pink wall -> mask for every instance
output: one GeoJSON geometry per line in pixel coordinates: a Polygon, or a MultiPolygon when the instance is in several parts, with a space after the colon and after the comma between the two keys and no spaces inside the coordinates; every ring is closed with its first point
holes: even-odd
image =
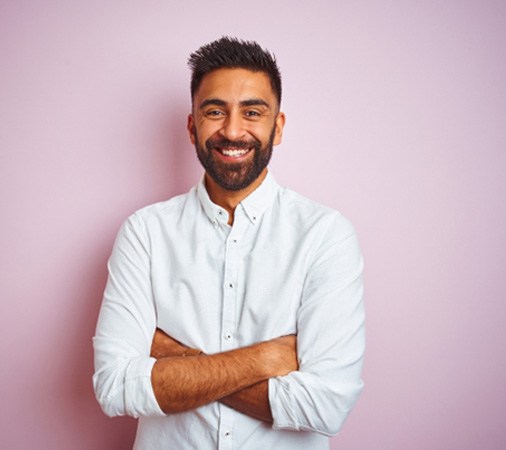
{"type": "Polygon", "coordinates": [[[108,419],[100,411],[91,390],[92,358],[91,341],[105,280],[105,265],[115,234],[122,220],[137,208],[187,190],[201,173],[184,130],[189,104],[186,56],[201,44],[226,34],[255,39],[276,52],[284,75],[284,109],[288,118],[284,143],[277,149],[272,166],[278,181],[344,212],[357,226],[367,264],[368,351],[365,373],[366,391],[341,434],[332,441],[333,449],[493,450],[506,448],[505,406],[506,280],[506,4],[500,0],[428,1],[329,1],[303,2],[260,0],[252,3],[179,1],[0,1],[0,54],[1,312],[0,449],[79,450],[119,450],[131,447],[135,423],[130,418],[108,419]]]}

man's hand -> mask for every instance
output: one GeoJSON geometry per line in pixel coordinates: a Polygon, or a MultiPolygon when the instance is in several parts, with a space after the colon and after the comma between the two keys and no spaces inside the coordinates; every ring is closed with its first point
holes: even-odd
{"type": "MultiPolygon", "coordinates": [[[[221,399],[220,402],[238,411],[255,418],[269,423],[273,422],[272,412],[270,407],[268,391],[268,380],[265,380],[221,399]]],[[[298,365],[296,349],[296,335],[288,335],[267,342],[269,345],[268,350],[269,356],[277,367],[278,371],[277,376],[282,376],[294,371],[298,370],[298,365]]]]}
{"type": "MultiPolygon", "coordinates": [[[[298,365],[296,349],[296,336],[290,335],[281,337],[258,344],[260,352],[260,359],[258,363],[270,374],[267,378],[275,376],[282,376],[298,369],[298,365]]],[[[268,379],[253,384],[233,393],[216,399],[230,407],[252,417],[271,423],[272,417],[268,397],[268,379]]],[[[166,358],[179,358],[183,356],[195,356],[203,354],[200,350],[189,348],[171,337],[158,328],[154,335],[151,350],[151,356],[157,359],[166,358]]]]}
{"type": "Polygon", "coordinates": [[[151,348],[150,356],[156,359],[158,359],[165,357],[195,356],[203,353],[197,349],[193,349],[182,344],[178,341],[174,339],[161,330],[157,328],[154,335],[151,348]]]}
{"type": "Polygon", "coordinates": [[[282,336],[266,342],[267,346],[264,353],[266,359],[265,362],[271,364],[273,369],[272,370],[277,374],[274,376],[282,376],[294,371],[298,370],[298,365],[296,345],[296,335],[288,335],[286,336],[282,336]]]}

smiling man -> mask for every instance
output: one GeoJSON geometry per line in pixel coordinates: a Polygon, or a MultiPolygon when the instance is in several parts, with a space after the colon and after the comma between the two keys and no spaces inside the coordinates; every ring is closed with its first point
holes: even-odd
{"type": "Polygon", "coordinates": [[[321,449],[330,447],[328,437],[338,432],[362,390],[361,372],[364,347],[364,316],[362,300],[362,260],[353,228],[343,216],[278,185],[267,169],[274,146],[281,142],[285,118],[281,110],[281,78],[274,56],[255,43],[224,37],[201,48],[190,56],[192,111],[188,118],[188,134],[206,174],[189,193],[142,209],[130,217],[120,230],[109,263],[109,276],[94,340],[96,368],[93,381],[97,398],[107,415],[129,415],[140,418],[134,449],[321,449]]]}
{"type": "Polygon", "coordinates": [[[212,181],[227,191],[254,190],[260,185],[267,173],[267,165],[271,157],[273,145],[280,144],[285,115],[279,111],[279,104],[270,86],[268,75],[262,72],[254,72],[239,68],[216,70],[206,76],[194,97],[194,113],[189,116],[189,125],[190,137],[197,150],[198,158],[212,181]]]}

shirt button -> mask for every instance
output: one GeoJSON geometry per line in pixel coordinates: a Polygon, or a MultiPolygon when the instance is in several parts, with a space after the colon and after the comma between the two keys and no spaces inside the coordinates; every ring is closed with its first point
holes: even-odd
{"type": "Polygon", "coordinates": [[[232,338],[232,334],[230,333],[226,333],[225,335],[225,339],[228,340],[230,340],[232,338]]]}
{"type": "Polygon", "coordinates": [[[229,437],[231,434],[231,432],[229,431],[227,431],[223,434],[227,437],[229,437]]]}
{"type": "Polygon", "coordinates": [[[233,283],[229,283],[229,287],[232,288],[234,287],[233,283]]]}
{"type": "Polygon", "coordinates": [[[218,213],[219,215],[223,215],[223,211],[219,211],[218,213]]]}

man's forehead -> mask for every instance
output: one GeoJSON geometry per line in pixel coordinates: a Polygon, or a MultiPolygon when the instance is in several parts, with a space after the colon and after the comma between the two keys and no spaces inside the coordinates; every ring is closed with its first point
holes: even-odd
{"type": "Polygon", "coordinates": [[[198,89],[195,93],[194,99],[198,104],[209,99],[221,100],[225,102],[235,101],[240,102],[244,102],[250,100],[262,100],[268,104],[273,103],[274,93],[268,75],[264,72],[251,70],[240,68],[220,68],[209,73],[204,76],[198,89]]]}

